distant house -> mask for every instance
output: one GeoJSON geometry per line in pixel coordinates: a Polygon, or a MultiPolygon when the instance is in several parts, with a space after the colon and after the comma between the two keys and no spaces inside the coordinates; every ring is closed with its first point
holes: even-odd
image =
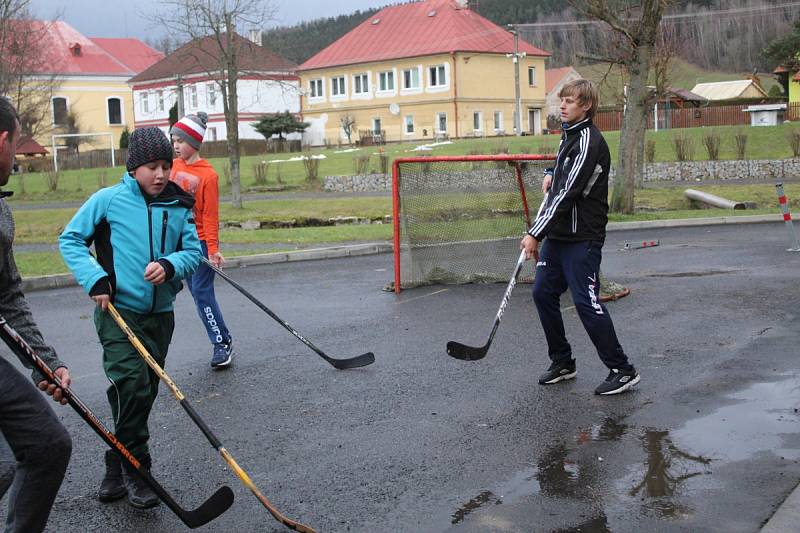
{"type": "Polygon", "coordinates": [[[564,85],[571,81],[583,78],[573,66],[561,67],[563,68],[547,69],[545,73],[546,86],[547,112],[548,116],[555,116],[559,121],[560,113],[560,99],[558,95],[564,85]]]}
{"type": "MultiPolygon", "coordinates": [[[[348,141],[341,120],[354,121],[352,140],[370,142],[444,139],[450,137],[491,136],[513,133],[515,110],[515,68],[511,55],[514,51],[514,38],[512,34],[467,8],[467,2],[452,0],[428,0],[390,6],[380,10],[344,36],[303,63],[298,69],[304,94],[303,119],[312,124],[304,136],[304,142],[315,145],[348,141]]],[[[525,132],[540,133],[545,123],[544,61],[548,53],[520,39],[518,51],[526,54],[519,61],[522,127],[525,132]]]]}
{"type": "MultiPolygon", "coordinates": [[[[157,126],[166,132],[169,128],[169,110],[177,102],[178,84],[182,84],[185,115],[202,111],[208,114],[206,141],[227,140],[227,128],[225,120],[221,87],[216,80],[220,78],[219,56],[220,50],[213,37],[209,36],[193,40],[128,80],[135,102],[134,118],[136,127],[157,126]]],[[[298,78],[294,71],[296,65],[254,42],[235,33],[233,41],[240,63],[240,71],[237,85],[239,120],[238,130],[240,139],[264,139],[250,124],[265,115],[287,111],[300,114],[300,95],[298,78]]]]}
{"type": "Polygon", "coordinates": [[[43,156],[48,154],[48,150],[31,137],[24,137],[18,142],[15,155],[25,157],[43,156]]]}
{"type": "MultiPolygon", "coordinates": [[[[131,77],[160,59],[164,55],[137,39],[127,38],[88,38],[65,22],[26,21],[39,40],[36,44],[44,57],[38,62],[34,76],[52,80],[52,94],[50,100],[50,124],[37,137],[38,143],[52,148],[52,135],[65,133],[68,114],[74,114],[80,127],[80,133],[111,133],[108,137],[83,138],[83,144],[97,148],[108,148],[111,141],[118,148],[120,135],[125,127],[133,127],[133,105],[131,91],[125,82],[131,77]]],[[[56,139],[56,145],[63,147],[64,139],[56,139]]]]}
{"type": "Polygon", "coordinates": [[[744,99],[763,98],[767,97],[766,92],[757,84],[752,80],[748,79],[731,81],[707,83],[699,83],[695,85],[691,92],[704,98],[710,101],[744,99]]]}

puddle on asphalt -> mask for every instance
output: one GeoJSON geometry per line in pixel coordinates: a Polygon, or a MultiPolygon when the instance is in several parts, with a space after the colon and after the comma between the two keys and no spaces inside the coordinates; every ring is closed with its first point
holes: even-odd
{"type": "Polygon", "coordinates": [[[788,379],[770,383],[757,383],[728,397],[738,402],[718,409],[708,415],[691,420],[683,427],[673,431],[674,439],[715,459],[736,461],[749,458],[762,451],[767,451],[791,459],[800,459],[800,450],[785,446],[784,435],[799,433],[797,424],[800,416],[794,409],[800,405],[800,378],[793,375],[788,379]]]}
{"type": "MultiPolygon", "coordinates": [[[[573,460],[568,456],[578,447],[598,442],[619,441],[627,435],[638,440],[645,455],[644,461],[630,467],[627,475],[616,483],[622,502],[605,501],[607,506],[616,507],[621,503],[628,510],[614,509],[613,514],[631,512],[630,505],[638,506],[641,512],[669,519],[678,519],[694,514],[688,502],[690,489],[684,485],[689,479],[710,475],[712,462],[744,460],[765,450],[790,459],[800,458],[800,450],[791,448],[784,442],[784,435],[799,433],[797,424],[800,415],[794,408],[800,405],[800,378],[792,376],[780,382],[754,384],[744,390],[727,396],[736,404],[722,407],[707,415],[689,421],[683,426],[673,431],[657,428],[637,428],[626,424],[622,418],[608,417],[601,422],[578,432],[571,443],[558,442],[547,448],[537,459],[535,465],[524,469],[507,480],[481,492],[458,509],[451,517],[451,524],[461,523],[471,513],[487,505],[512,504],[526,497],[540,495],[572,499],[589,499],[602,474],[597,463],[573,460]]],[[[605,514],[573,527],[557,531],[564,533],[590,531],[601,533],[610,531],[605,514]]]]}

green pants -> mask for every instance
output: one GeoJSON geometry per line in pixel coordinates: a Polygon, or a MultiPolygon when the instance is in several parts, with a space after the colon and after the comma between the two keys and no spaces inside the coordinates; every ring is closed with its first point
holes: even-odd
{"type": "MultiPolygon", "coordinates": [[[[159,379],[156,373],[151,370],[110,314],[97,308],[94,317],[96,329],[103,348],[103,368],[111,384],[106,392],[114,420],[116,436],[133,455],[139,459],[148,454],[148,418],[158,392],[159,379]]],[[[158,364],[163,368],[174,329],[174,312],[142,314],[119,308],[118,312],[158,364]]]]}

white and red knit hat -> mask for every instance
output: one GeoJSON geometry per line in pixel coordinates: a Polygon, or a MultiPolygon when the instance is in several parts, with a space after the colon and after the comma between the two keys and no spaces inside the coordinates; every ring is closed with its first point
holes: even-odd
{"type": "Polygon", "coordinates": [[[170,131],[170,135],[178,136],[198,151],[205,135],[207,120],[207,114],[203,112],[199,112],[195,115],[186,115],[173,125],[170,131]]]}

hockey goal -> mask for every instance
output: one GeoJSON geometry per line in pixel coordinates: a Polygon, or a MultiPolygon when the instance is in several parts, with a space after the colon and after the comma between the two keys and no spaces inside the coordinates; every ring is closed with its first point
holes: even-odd
{"type": "MultiPolygon", "coordinates": [[[[550,155],[499,155],[442,156],[412,157],[395,159],[393,167],[394,282],[390,287],[398,294],[401,289],[439,283],[446,284],[507,281],[519,252],[519,241],[530,226],[542,199],[541,182],[545,168],[553,166],[554,156],[550,155]]],[[[533,261],[527,262],[520,276],[521,280],[533,278],[533,261]]]]}

